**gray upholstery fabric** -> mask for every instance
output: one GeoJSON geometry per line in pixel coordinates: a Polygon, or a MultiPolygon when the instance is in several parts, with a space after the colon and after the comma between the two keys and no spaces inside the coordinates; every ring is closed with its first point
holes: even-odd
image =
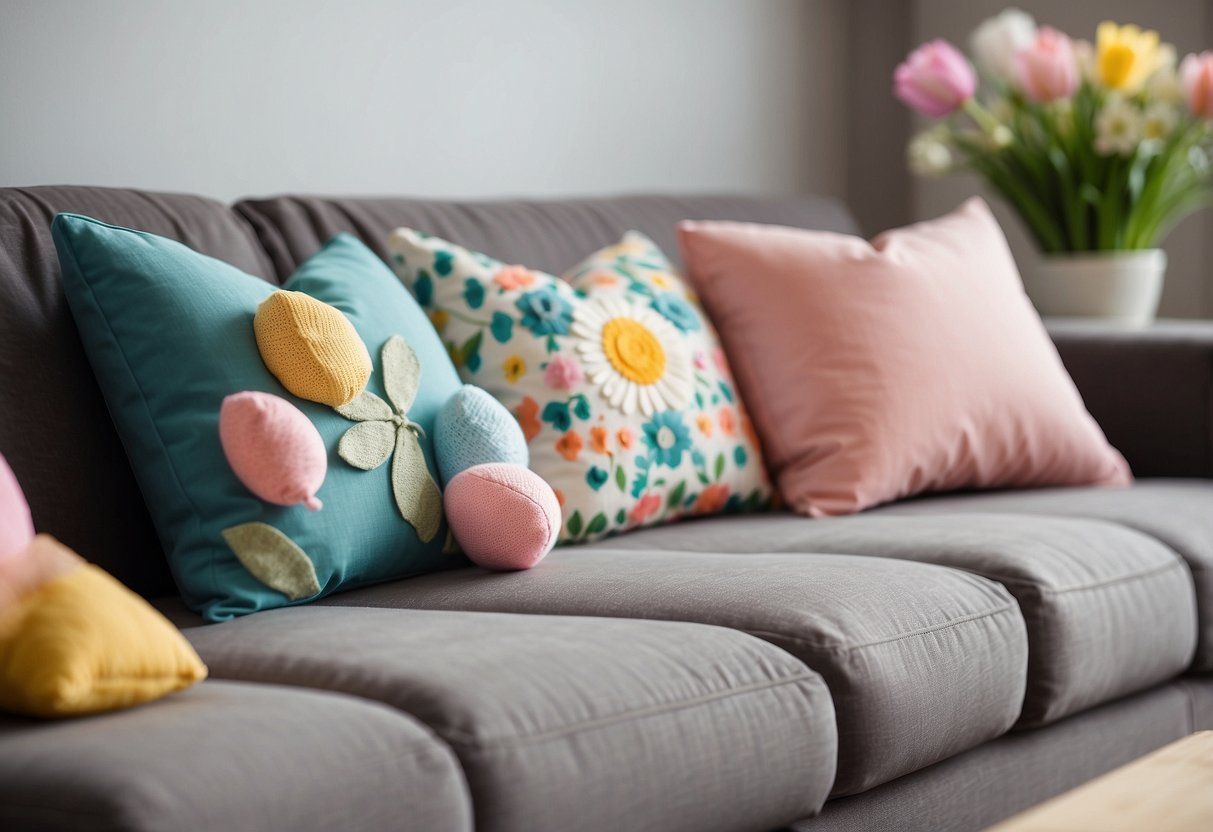
{"type": "Polygon", "coordinates": [[[974,746],[1003,733],[1014,723],[1022,705],[1027,657],[1024,624],[1016,604],[1003,587],[968,573],[918,563],[843,556],[754,555],[749,557],[672,552],[628,552],[573,548],[557,550],[530,572],[491,574],[469,568],[332,595],[325,603],[336,605],[475,610],[678,620],[712,624],[752,633],[785,649],[825,677],[837,711],[839,747],[835,794],[858,792],[974,746]]]}
{"type": "Polygon", "coordinates": [[[346,696],[238,683],[208,681],[179,694],[138,708],[95,717],[49,722],[0,716],[0,827],[7,830],[149,832],[176,830],[272,830],[398,829],[418,832],[471,830],[472,812],[463,775],[452,752],[415,720],[383,706],[346,696]]]}
{"type": "Polygon", "coordinates": [[[1196,590],[1198,613],[1198,641],[1192,668],[1201,672],[1213,671],[1213,481],[1145,479],[1128,489],[1081,488],[1029,490],[931,497],[891,505],[877,511],[886,515],[957,513],[1006,513],[1019,515],[1022,523],[1035,523],[1023,517],[1058,516],[1096,518],[1137,530],[1158,539],[1187,561],[1196,590]]]}
{"type": "Polygon", "coordinates": [[[386,260],[386,235],[399,226],[414,227],[509,262],[560,274],[600,247],[617,241],[626,230],[637,229],[648,235],[677,263],[676,223],[685,219],[722,219],[769,223],[854,233],[854,220],[836,200],[804,195],[779,197],[707,196],[632,196],[594,199],[479,202],[448,202],[387,198],[336,198],[289,196],[238,202],[234,208],[253,225],[282,278],[341,230],[354,233],[386,260]]]}
{"type": "MultiPolygon", "coordinates": [[[[1213,722],[1192,720],[1189,685],[1178,682],[1100,707],[1039,730],[1015,733],[864,794],[829,802],[819,817],[796,824],[793,832],[854,832],[858,830],[887,830],[899,832],[972,832],[999,821],[1198,730],[1213,728],[1213,722]]],[[[1213,690],[1213,680],[1204,680],[1204,691],[1213,690]]]]}
{"type": "Polygon", "coordinates": [[[789,514],[717,518],[648,529],[592,545],[597,547],[636,550],[638,557],[662,549],[714,552],[769,552],[810,553],[831,552],[913,560],[964,569],[1003,584],[1017,600],[1026,623],[1029,643],[1027,692],[1020,727],[1034,727],[1173,678],[1189,666],[1196,641],[1196,610],[1191,577],[1183,561],[1170,549],[1145,534],[1111,523],[1086,519],[970,514],[915,516],[884,516],[878,514],[819,520],[789,514]]]}
{"type": "Polygon", "coordinates": [[[50,533],[107,569],[131,588],[148,595],[175,591],[149,516],[86,357],[61,288],[58,261],[50,235],[50,223],[57,212],[75,212],[177,239],[201,252],[221,258],[264,278],[273,274],[249,227],[226,206],[200,197],[97,188],[42,187],[0,190],[0,414],[0,451],[13,467],[29,501],[38,530],[50,533]]]}
{"type": "Polygon", "coordinates": [[[1130,330],[1100,322],[1073,320],[1048,322],[1048,328],[1065,365],[1081,393],[1088,408],[1104,430],[1110,442],[1124,454],[1138,477],[1213,477],[1213,339],[1213,321],[1158,321],[1145,330],[1130,330]]]}
{"type": "Polygon", "coordinates": [[[756,639],[729,630],[674,623],[392,610],[313,607],[275,610],[185,632],[215,676],[342,691],[387,703],[422,720],[457,752],[474,800],[477,830],[523,832],[577,830],[767,830],[817,811],[833,782],[836,742],[833,708],[822,680],[792,657],[756,639]]]}

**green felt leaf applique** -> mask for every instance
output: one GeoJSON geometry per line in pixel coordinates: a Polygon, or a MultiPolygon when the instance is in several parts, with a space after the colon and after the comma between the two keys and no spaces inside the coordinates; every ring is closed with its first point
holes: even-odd
{"type": "Polygon", "coordinates": [[[223,530],[221,534],[240,562],[258,581],[295,601],[317,595],[321,590],[313,564],[307,554],[284,533],[270,525],[253,521],[223,530]]]}
{"type": "Polygon", "coordinates": [[[407,414],[417,394],[421,377],[421,364],[405,339],[397,335],[388,339],[381,351],[384,388],[390,403],[367,391],[348,404],[335,409],[343,416],[357,423],[347,430],[338,443],[338,455],[351,466],[364,470],[374,470],[392,457],[391,482],[394,499],[402,517],[413,526],[422,542],[429,542],[437,534],[442,515],[441,493],[428,468],[419,440],[425,434],[421,426],[409,419],[407,414]]]}

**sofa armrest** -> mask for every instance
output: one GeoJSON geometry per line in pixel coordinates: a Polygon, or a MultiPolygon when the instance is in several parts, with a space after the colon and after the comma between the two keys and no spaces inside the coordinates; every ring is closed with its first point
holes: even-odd
{"type": "Polygon", "coordinates": [[[1104,430],[1110,442],[1124,454],[1136,476],[1213,477],[1213,321],[1160,321],[1144,329],[1129,330],[1101,322],[1074,320],[1047,321],[1048,329],[1089,410],[1104,430]]]}

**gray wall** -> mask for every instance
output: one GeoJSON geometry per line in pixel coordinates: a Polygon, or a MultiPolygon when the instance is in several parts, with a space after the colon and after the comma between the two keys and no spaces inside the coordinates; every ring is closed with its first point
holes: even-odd
{"type": "Polygon", "coordinates": [[[156,0],[0,0],[0,185],[63,183],[117,185],[199,192],[225,199],[284,191],[439,196],[532,195],[634,191],[818,191],[841,195],[844,188],[844,94],[830,81],[843,56],[844,3],[834,0],[610,0],[206,0],[197,3],[156,0]]]}

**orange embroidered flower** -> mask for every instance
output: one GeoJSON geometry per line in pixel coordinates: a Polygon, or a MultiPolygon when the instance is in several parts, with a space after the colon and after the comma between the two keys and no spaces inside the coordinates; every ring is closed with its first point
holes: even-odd
{"type": "Polygon", "coordinates": [[[565,495],[561,489],[553,489],[557,500],[559,505],[563,508],[565,504],[565,495]]]}
{"type": "Polygon", "coordinates": [[[590,428],[589,432],[590,438],[590,447],[593,452],[600,454],[609,454],[610,451],[607,445],[608,439],[608,430],[603,427],[598,426],[590,428]]]}
{"type": "Polygon", "coordinates": [[[531,270],[518,265],[504,267],[497,271],[493,279],[496,284],[507,291],[523,289],[534,284],[536,279],[535,275],[531,270]]]}
{"type": "Polygon", "coordinates": [[[539,405],[532,397],[526,396],[515,410],[515,415],[522,429],[528,444],[539,433],[542,427],[539,417],[539,405]]]}
{"type": "Polygon", "coordinates": [[[619,278],[613,274],[605,273],[594,273],[589,278],[589,282],[596,287],[613,287],[619,284],[619,278]]]}
{"type": "Polygon", "coordinates": [[[746,411],[740,410],[742,430],[743,434],[755,449],[761,448],[761,443],[757,434],[751,418],[746,411]]]}
{"type": "Polygon", "coordinates": [[[565,458],[569,461],[576,461],[577,458],[583,447],[583,440],[579,433],[575,431],[568,431],[560,437],[555,444],[556,450],[565,458]]]}
{"type": "Polygon", "coordinates": [[[659,495],[652,493],[646,493],[638,501],[629,514],[629,518],[632,523],[638,525],[643,523],[657,512],[662,506],[662,499],[659,495]]]}
{"type": "Polygon", "coordinates": [[[720,408],[718,418],[722,432],[729,437],[736,435],[737,426],[734,411],[728,406],[720,408]]]}
{"type": "Polygon", "coordinates": [[[700,494],[694,503],[692,511],[696,514],[708,514],[717,513],[723,509],[729,497],[729,490],[727,486],[721,483],[716,483],[706,487],[700,494]]]}
{"type": "Polygon", "coordinates": [[[618,430],[616,436],[617,441],[620,447],[625,450],[630,450],[634,445],[636,436],[635,431],[631,428],[625,427],[618,430]]]}
{"type": "Polygon", "coordinates": [[[711,418],[705,414],[699,414],[696,418],[696,423],[699,430],[705,437],[709,437],[712,435],[713,425],[711,418]]]}
{"type": "Polygon", "coordinates": [[[449,315],[447,311],[440,309],[433,309],[429,314],[432,324],[439,333],[443,331],[449,321],[449,315]]]}

